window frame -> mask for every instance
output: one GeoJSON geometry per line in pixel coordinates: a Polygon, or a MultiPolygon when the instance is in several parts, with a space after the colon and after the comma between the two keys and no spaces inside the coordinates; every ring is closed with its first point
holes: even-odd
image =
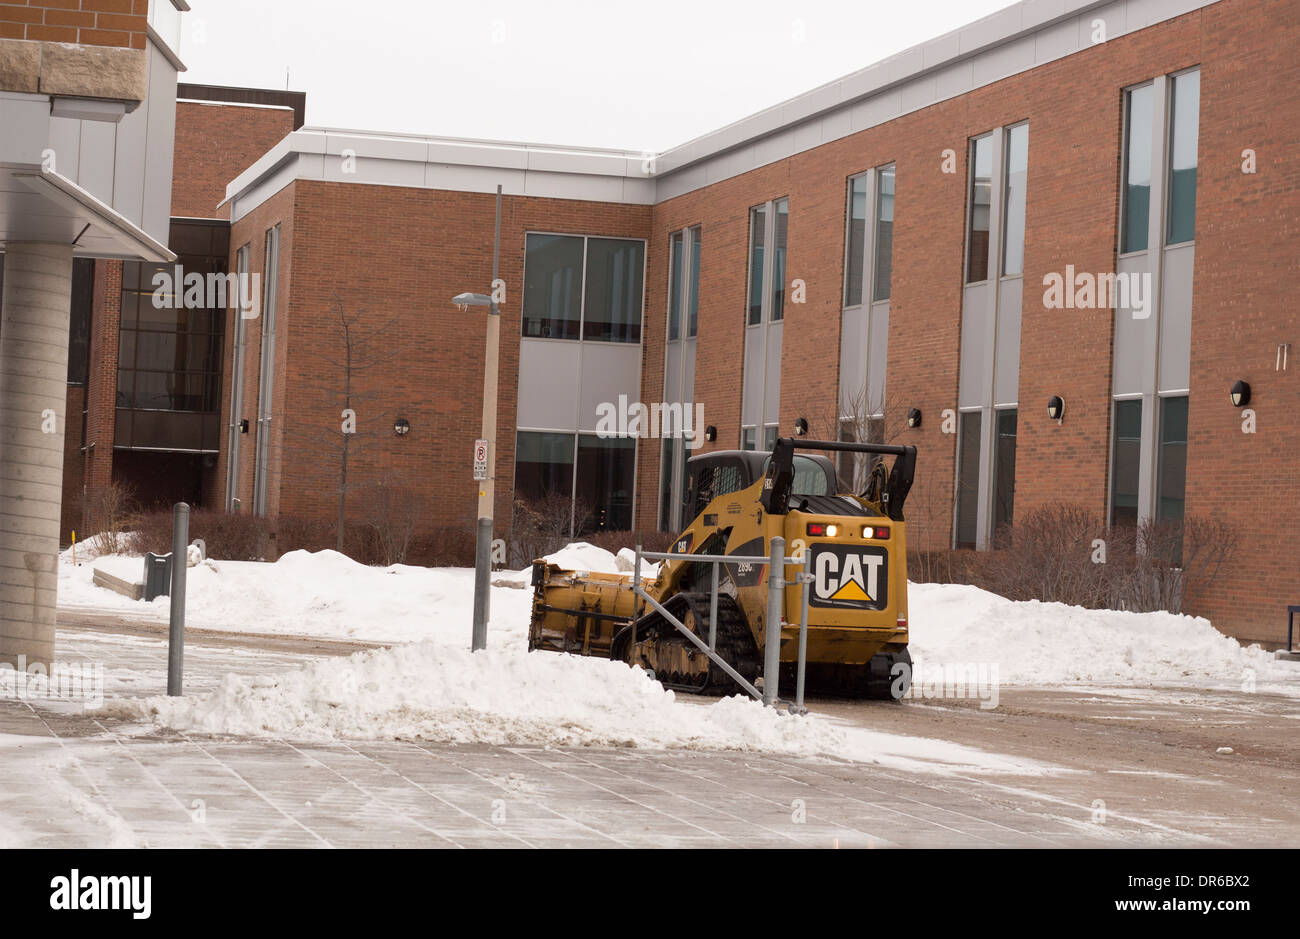
{"type": "MultiPolygon", "coordinates": [[[[972,238],[976,203],[975,196],[976,166],[977,162],[976,155],[977,146],[982,141],[987,140],[991,149],[993,143],[994,129],[968,138],[967,200],[965,226],[965,250],[963,262],[962,287],[988,283],[994,276],[988,267],[987,255],[991,244],[993,206],[992,201],[992,191],[993,175],[989,176],[990,199],[988,205],[990,214],[988,231],[989,239],[985,247],[985,277],[975,280],[970,279],[972,251],[972,238]]],[[[990,174],[997,172],[997,167],[990,167],[990,174]]]]}
{"type": "MultiPolygon", "coordinates": [[[[785,309],[788,303],[783,294],[782,311],[780,318],[773,316],[777,291],[776,271],[778,206],[784,202],[786,223],[786,243],[784,247],[786,262],[786,272],[788,272],[788,233],[790,213],[789,195],[782,195],[749,207],[748,218],[747,262],[745,320],[746,329],[784,322],[785,309]],[[753,311],[754,267],[754,236],[757,229],[754,223],[755,213],[760,211],[764,213],[762,274],[760,284],[761,298],[757,320],[751,321],[753,311]]],[[[785,273],[783,272],[781,290],[785,290],[785,273]]]]}
{"type": "MultiPolygon", "coordinates": [[[[1119,197],[1119,210],[1117,232],[1117,257],[1121,259],[1139,256],[1150,250],[1150,193],[1151,183],[1148,184],[1148,220],[1146,240],[1147,244],[1141,248],[1127,249],[1125,243],[1127,224],[1130,153],[1130,148],[1132,129],[1132,94],[1144,88],[1152,89],[1152,113],[1149,123],[1154,123],[1154,90],[1155,78],[1124,87],[1121,91],[1121,121],[1122,125],[1119,197]]],[[[1150,153],[1149,157],[1154,171],[1155,153],[1150,153]]]]}
{"type": "Polygon", "coordinates": [[[1027,184],[1029,169],[1029,131],[1030,121],[1025,119],[1003,127],[1003,165],[1001,169],[1002,186],[1000,216],[1001,223],[1000,242],[998,249],[998,276],[1002,279],[1023,277],[1025,265],[1025,246],[1028,228],[1028,213],[1027,184]],[[1012,132],[1024,127],[1026,136],[1024,182],[1025,195],[1020,226],[1020,270],[1013,272],[1007,271],[1007,263],[1010,228],[1008,224],[1010,214],[1012,143],[1012,132]]]}
{"type": "Polygon", "coordinates": [[[1167,103],[1166,110],[1167,126],[1165,130],[1166,146],[1164,217],[1162,221],[1162,248],[1195,245],[1196,211],[1196,196],[1200,190],[1199,167],[1199,132],[1202,96],[1200,82],[1201,67],[1197,65],[1166,75],[1167,103]],[[1197,104],[1196,117],[1197,131],[1195,137],[1197,148],[1196,173],[1196,190],[1193,195],[1192,208],[1192,238],[1172,242],[1174,175],[1174,148],[1177,119],[1176,105],[1178,80],[1193,74],[1197,74],[1197,104]]]}
{"type": "Polygon", "coordinates": [[[524,233],[524,250],[520,309],[521,313],[520,338],[528,341],[580,342],[623,347],[644,344],[647,274],[648,238],[638,237],[544,230],[538,229],[527,229],[524,233]],[[579,288],[578,338],[530,336],[525,333],[527,314],[522,297],[526,297],[528,266],[528,238],[533,235],[555,237],[580,238],[583,242],[581,281],[579,288]],[[641,265],[640,308],[638,319],[638,339],[625,341],[586,338],[586,302],[588,270],[589,241],[592,239],[637,242],[642,246],[641,265]]]}

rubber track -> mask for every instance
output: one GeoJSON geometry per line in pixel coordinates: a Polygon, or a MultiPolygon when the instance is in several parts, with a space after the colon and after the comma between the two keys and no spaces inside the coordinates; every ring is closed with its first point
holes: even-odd
{"type": "MultiPolygon", "coordinates": [[[[760,658],[743,612],[730,596],[718,595],[718,625],[716,635],[716,650],[727,663],[751,683],[756,680],[760,667],[760,658]]],[[[711,659],[706,682],[703,686],[672,683],[659,676],[655,677],[667,688],[685,693],[719,696],[746,692],[711,659]]],[[[677,629],[656,611],[651,611],[636,622],[636,634],[639,642],[653,635],[657,641],[673,646],[695,648],[677,629]]],[[[696,623],[707,624],[710,598],[708,594],[678,593],[664,604],[680,621],[688,607],[694,612],[696,623]]],[[[633,626],[628,626],[618,634],[611,647],[611,658],[625,661],[633,626]]],[[[707,643],[707,634],[699,637],[707,643]]]]}

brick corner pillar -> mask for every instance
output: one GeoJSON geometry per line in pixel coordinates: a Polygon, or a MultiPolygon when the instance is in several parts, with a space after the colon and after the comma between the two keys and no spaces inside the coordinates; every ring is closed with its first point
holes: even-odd
{"type": "Polygon", "coordinates": [[[3,297],[0,306],[0,643],[0,662],[51,665],[54,657],[69,329],[73,256],[70,244],[6,243],[3,297]]]}

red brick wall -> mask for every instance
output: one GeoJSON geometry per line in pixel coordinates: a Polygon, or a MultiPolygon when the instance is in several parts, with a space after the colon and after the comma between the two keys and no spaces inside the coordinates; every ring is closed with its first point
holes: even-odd
{"type": "MultiPolygon", "coordinates": [[[[235,225],[231,251],[253,237],[256,254],[265,230],[277,218],[293,224],[284,241],[284,258],[292,256],[293,292],[283,299],[277,339],[277,379],[285,383],[274,399],[275,422],[283,436],[271,462],[279,467],[279,501],[271,497],[271,514],[335,518],[337,504],[344,345],[334,298],[338,297],[363,338],[373,338],[370,351],[360,353],[354,402],[359,433],[350,446],[349,521],[359,521],[364,512],[365,486],[383,478],[426,494],[429,501],[422,528],[465,523],[473,517],[477,490],[468,470],[473,443],[480,431],[485,316],[457,313],[449,299],[464,290],[490,289],[495,195],[299,181],[235,225]],[[411,433],[399,438],[390,429],[399,416],[411,422],[411,433]]],[[[648,236],[650,208],[585,202],[508,197],[503,202],[501,276],[507,283],[507,301],[502,307],[496,512],[500,519],[509,519],[513,466],[524,239],[528,229],[633,237],[648,236]]],[[[245,417],[256,418],[258,342],[251,327],[246,358],[245,417]]],[[[251,436],[246,439],[244,481],[251,488],[251,436]]]]}
{"type": "Polygon", "coordinates": [[[226,186],[293,130],[293,110],[222,103],[203,103],[180,101],[177,105],[174,173],[171,214],[175,217],[202,218],[229,218],[228,209],[218,210],[218,206],[225,198],[226,186]]]}
{"type": "Polygon", "coordinates": [[[0,5],[0,39],[20,39],[146,49],[148,0],[25,0],[4,0],[0,5]]]}
{"type": "Polygon", "coordinates": [[[1187,486],[1187,512],[1224,517],[1236,524],[1241,543],[1220,588],[1209,597],[1202,611],[1221,627],[1245,637],[1283,643],[1286,633],[1286,604],[1300,604],[1300,363],[1300,334],[1296,312],[1296,285],[1300,277],[1300,87],[1300,5],[1280,0],[1242,0],[1206,8],[1202,38],[1201,96],[1187,486]],[[1258,429],[1254,435],[1242,434],[1242,413],[1228,402],[1229,389],[1237,378],[1250,382],[1258,429]],[[1287,371],[1277,371],[1277,345],[1292,343],[1287,371]],[[1256,152],[1257,173],[1242,173],[1243,149],[1256,152]]]}

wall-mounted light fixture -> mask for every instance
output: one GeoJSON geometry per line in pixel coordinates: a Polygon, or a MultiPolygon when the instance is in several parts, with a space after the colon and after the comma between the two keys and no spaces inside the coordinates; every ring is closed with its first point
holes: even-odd
{"type": "Polygon", "coordinates": [[[242,419],[239,424],[240,434],[248,434],[250,427],[250,423],[248,419],[242,419]]]}
{"type": "Polygon", "coordinates": [[[1054,395],[1049,398],[1047,407],[1048,413],[1050,418],[1059,422],[1063,419],[1065,407],[1064,399],[1058,395],[1054,395]]]}
{"type": "Polygon", "coordinates": [[[408,420],[399,417],[394,424],[394,431],[397,436],[405,436],[410,432],[411,426],[408,420]]]}
{"type": "Polygon", "coordinates": [[[807,418],[801,417],[795,421],[794,427],[796,436],[806,436],[809,428],[807,418]]]}
{"type": "Polygon", "coordinates": [[[1234,407],[1244,407],[1249,404],[1251,397],[1251,386],[1246,382],[1238,379],[1232,386],[1230,392],[1230,399],[1234,407]]]}
{"type": "Polygon", "coordinates": [[[714,442],[717,438],[717,428],[713,425],[709,425],[705,429],[704,438],[706,442],[714,442]]]}
{"type": "Polygon", "coordinates": [[[916,428],[922,426],[922,412],[916,408],[911,408],[908,413],[907,418],[907,425],[911,428],[916,428]]]}

